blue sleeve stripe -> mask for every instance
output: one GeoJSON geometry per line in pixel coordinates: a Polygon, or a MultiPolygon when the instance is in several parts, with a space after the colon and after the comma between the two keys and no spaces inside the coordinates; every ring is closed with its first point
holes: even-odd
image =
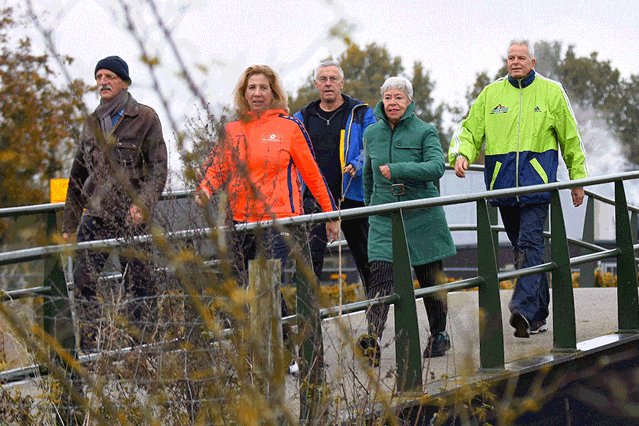
{"type": "Polygon", "coordinates": [[[289,196],[289,202],[291,209],[292,213],[294,214],[296,213],[295,206],[296,208],[295,201],[293,195],[293,178],[292,173],[293,175],[294,165],[293,160],[291,157],[287,168],[287,181],[289,196]]]}
{"type": "Polygon", "coordinates": [[[290,120],[296,123],[299,127],[302,133],[303,134],[308,147],[311,152],[313,156],[313,158],[315,158],[315,154],[314,153],[313,148],[310,137],[307,132],[304,126],[300,120],[294,117],[289,116],[281,114],[280,117],[283,118],[290,120]]]}
{"type": "MultiPolygon", "coordinates": [[[[313,149],[310,137],[307,132],[300,120],[294,117],[284,115],[280,115],[280,117],[294,121],[299,127],[304,137],[308,147],[314,159],[315,159],[315,155],[313,149]]],[[[322,179],[332,205],[333,210],[337,210],[337,206],[334,201],[327,183],[324,177],[320,172],[322,179]]]]}

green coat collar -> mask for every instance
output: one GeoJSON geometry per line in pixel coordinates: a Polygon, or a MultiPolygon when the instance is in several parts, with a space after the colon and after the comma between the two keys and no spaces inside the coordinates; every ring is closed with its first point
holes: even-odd
{"type": "MultiPolygon", "coordinates": [[[[390,127],[390,124],[384,110],[383,100],[380,100],[377,104],[374,111],[374,115],[379,119],[385,121],[390,127]]],[[[415,103],[414,99],[407,108],[405,112],[401,118],[398,123],[403,121],[414,115],[415,103]]]]}

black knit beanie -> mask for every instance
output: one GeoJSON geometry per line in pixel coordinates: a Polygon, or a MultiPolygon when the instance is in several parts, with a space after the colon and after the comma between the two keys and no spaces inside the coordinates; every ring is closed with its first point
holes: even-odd
{"type": "Polygon", "coordinates": [[[122,59],[118,56],[109,56],[99,61],[96,66],[94,72],[94,76],[96,75],[98,70],[103,69],[109,70],[113,72],[121,78],[121,79],[131,85],[131,80],[129,76],[129,71],[127,63],[122,59]]]}

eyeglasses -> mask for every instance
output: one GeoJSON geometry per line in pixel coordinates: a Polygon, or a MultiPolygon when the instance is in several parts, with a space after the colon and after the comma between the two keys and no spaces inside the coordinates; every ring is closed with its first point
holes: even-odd
{"type": "Polygon", "coordinates": [[[95,76],[96,80],[96,81],[100,81],[103,78],[110,82],[114,81],[120,77],[116,75],[104,74],[99,74],[95,76]]]}
{"type": "Polygon", "coordinates": [[[327,76],[322,76],[318,78],[317,77],[317,81],[324,84],[325,83],[326,83],[329,79],[331,83],[336,83],[340,81],[341,79],[341,77],[335,76],[325,77],[327,76]]]}

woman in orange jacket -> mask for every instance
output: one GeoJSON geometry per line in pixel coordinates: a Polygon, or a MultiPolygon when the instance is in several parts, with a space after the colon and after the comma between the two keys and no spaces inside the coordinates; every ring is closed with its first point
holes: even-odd
{"type": "MultiPolygon", "coordinates": [[[[235,105],[239,120],[227,124],[224,138],[209,156],[211,163],[197,191],[196,199],[202,207],[215,192],[224,191],[228,192],[229,208],[234,223],[247,223],[303,215],[302,195],[300,175],[326,213],[337,209],[326,183],[316,163],[309,137],[301,122],[288,114],[287,96],[275,72],[269,66],[253,65],[244,71],[235,90],[235,105]]],[[[246,277],[248,260],[256,257],[258,250],[264,249],[268,258],[284,260],[289,256],[290,250],[282,232],[272,227],[258,237],[255,233],[238,234],[235,247],[241,276],[246,277]]],[[[336,221],[326,223],[328,239],[332,242],[338,237],[339,225],[336,221]]]]}

